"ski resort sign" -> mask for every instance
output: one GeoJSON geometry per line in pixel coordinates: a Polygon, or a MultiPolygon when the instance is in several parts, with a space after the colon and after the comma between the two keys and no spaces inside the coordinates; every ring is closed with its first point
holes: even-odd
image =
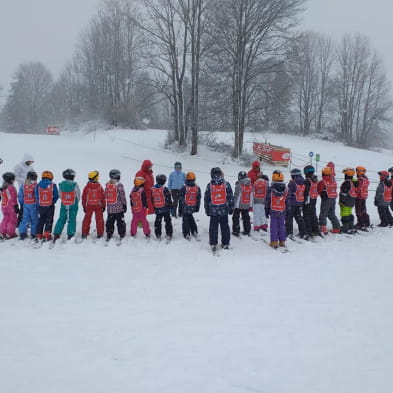
{"type": "Polygon", "coordinates": [[[60,127],[58,126],[49,125],[47,128],[47,134],[50,135],[60,135],[60,127]]]}
{"type": "Polygon", "coordinates": [[[277,165],[288,166],[290,161],[291,155],[291,149],[283,147],[269,144],[270,143],[261,143],[253,142],[253,150],[254,154],[256,154],[259,159],[264,161],[272,165],[277,165]]]}

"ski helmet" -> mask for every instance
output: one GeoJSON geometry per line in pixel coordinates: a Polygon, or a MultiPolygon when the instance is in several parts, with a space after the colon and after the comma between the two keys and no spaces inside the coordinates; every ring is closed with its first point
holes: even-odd
{"type": "Polygon", "coordinates": [[[52,172],[50,171],[43,171],[41,177],[43,178],[41,179],[46,179],[53,180],[54,176],[52,172]]]}
{"type": "Polygon", "coordinates": [[[345,168],[342,170],[342,174],[343,172],[345,176],[352,177],[355,175],[355,170],[352,168],[345,168]]]}
{"type": "Polygon", "coordinates": [[[64,179],[69,180],[74,180],[76,174],[74,170],[72,169],[67,169],[65,170],[64,170],[62,174],[64,179]]]}
{"type": "Polygon", "coordinates": [[[144,184],[145,180],[143,177],[136,177],[134,180],[134,185],[137,186],[142,186],[144,184]]]}
{"type": "Polygon", "coordinates": [[[197,180],[196,179],[196,176],[194,172],[188,172],[186,175],[186,180],[193,181],[197,180]]]}
{"type": "Polygon", "coordinates": [[[391,167],[387,170],[391,173],[393,172],[393,167],[391,167]]]}
{"type": "Polygon", "coordinates": [[[379,171],[378,174],[380,177],[380,178],[384,179],[389,177],[389,173],[386,171],[379,171]]]}
{"type": "Polygon", "coordinates": [[[92,171],[88,173],[88,179],[91,181],[98,181],[99,179],[99,172],[97,171],[92,171]]]}
{"type": "Polygon", "coordinates": [[[211,169],[211,178],[214,180],[218,180],[222,178],[222,172],[220,168],[219,167],[215,167],[211,169]]]}
{"type": "Polygon", "coordinates": [[[238,174],[238,180],[244,179],[247,178],[247,173],[244,171],[240,171],[238,174]]]}
{"type": "Polygon", "coordinates": [[[167,179],[165,174],[158,174],[156,177],[156,182],[161,185],[164,185],[165,184],[167,179]]]}
{"type": "Polygon", "coordinates": [[[304,167],[303,171],[305,175],[312,174],[315,172],[315,168],[311,165],[308,165],[304,167]]]}
{"type": "Polygon", "coordinates": [[[29,171],[26,176],[26,179],[34,181],[36,181],[38,176],[36,172],[34,171],[29,171]]]}
{"type": "MultiPolygon", "coordinates": [[[[362,166],[357,166],[356,169],[356,174],[359,175],[365,175],[366,172],[366,168],[362,166]]],[[[392,167],[391,169],[393,169],[392,167]]],[[[389,171],[390,173],[390,170],[389,171]]]]}
{"type": "Polygon", "coordinates": [[[15,181],[15,174],[12,172],[5,172],[2,176],[4,181],[7,183],[13,183],[11,182],[15,181]]]}
{"type": "Polygon", "coordinates": [[[279,170],[275,170],[274,172],[273,170],[272,176],[272,180],[275,182],[280,182],[284,181],[284,177],[283,173],[279,170]]]}
{"type": "Polygon", "coordinates": [[[180,168],[181,170],[182,166],[181,162],[175,162],[174,167],[175,169],[180,168]]]}
{"type": "Polygon", "coordinates": [[[294,178],[298,176],[301,176],[301,170],[297,168],[295,168],[291,170],[291,174],[290,172],[292,178],[294,178]]]}
{"type": "Polygon", "coordinates": [[[109,175],[110,179],[119,180],[120,180],[120,176],[121,174],[119,170],[117,169],[112,169],[109,173],[109,175]]]}

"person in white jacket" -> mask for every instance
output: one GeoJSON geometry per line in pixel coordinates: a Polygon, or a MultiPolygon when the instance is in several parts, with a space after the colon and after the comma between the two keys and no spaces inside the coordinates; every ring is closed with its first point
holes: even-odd
{"type": "Polygon", "coordinates": [[[14,167],[15,179],[19,186],[23,185],[26,179],[26,176],[29,171],[33,171],[34,170],[32,166],[34,162],[34,157],[30,154],[24,154],[22,161],[14,167]]]}

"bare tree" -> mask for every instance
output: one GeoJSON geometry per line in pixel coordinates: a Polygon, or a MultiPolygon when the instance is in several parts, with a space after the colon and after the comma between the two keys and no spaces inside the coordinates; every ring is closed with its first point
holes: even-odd
{"type": "Polygon", "coordinates": [[[39,133],[47,125],[51,118],[50,105],[50,94],[52,86],[52,75],[42,63],[38,62],[22,63],[14,75],[11,85],[10,93],[7,98],[3,113],[6,127],[11,130],[18,132],[32,132],[39,133]]]}
{"type": "Polygon", "coordinates": [[[340,117],[341,135],[347,144],[365,147],[370,141],[370,137],[376,134],[384,123],[389,120],[392,108],[392,103],[390,97],[390,88],[387,83],[382,61],[376,52],[371,50],[368,38],[360,35],[344,37],[338,50],[338,73],[337,77],[338,107],[340,117]]]}
{"type": "Polygon", "coordinates": [[[271,63],[265,61],[271,57],[280,56],[284,49],[284,44],[289,35],[291,26],[296,22],[296,17],[304,0],[218,0],[213,2],[211,14],[214,21],[212,25],[212,35],[215,41],[209,52],[215,63],[222,66],[220,71],[225,75],[230,86],[231,92],[232,125],[235,136],[233,155],[237,157],[242,154],[243,144],[243,139],[250,103],[255,92],[255,80],[261,73],[266,72],[265,66],[271,63]]]}

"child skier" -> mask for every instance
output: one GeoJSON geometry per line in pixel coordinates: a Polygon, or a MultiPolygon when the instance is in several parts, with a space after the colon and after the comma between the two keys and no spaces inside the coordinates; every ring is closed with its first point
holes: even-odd
{"type": "Polygon", "coordinates": [[[321,235],[316,212],[316,206],[318,195],[317,186],[317,182],[318,182],[314,167],[310,165],[305,166],[303,171],[305,175],[305,187],[304,198],[303,215],[305,223],[306,231],[305,239],[307,236],[307,239],[311,238],[315,235],[321,235]]]}
{"type": "Polygon", "coordinates": [[[356,229],[359,229],[363,231],[367,231],[370,226],[370,219],[368,213],[367,214],[366,202],[368,195],[368,189],[370,182],[368,178],[365,174],[366,172],[366,168],[362,166],[357,166],[356,168],[357,184],[358,182],[357,191],[357,196],[355,204],[355,209],[357,220],[356,229]]]}
{"type": "Polygon", "coordinates": [[[184,238],[189,240],[191,235],[197,238],[198,232],[197,225],[193,216],[193,213],[199,212],[200,207],[201,193],[200,187],[195,184],[196,177],[193,172],[187,172],[185,180],[185,184],[182,188],[180,192],[180,206],[179,211],[182,218],[182,229],[184,238]]]}
{"type": "Polygon", "coordinates": [[[131,236],[135,237],[137,233],[138,224],[141,223],[143,228],[143,231],[146,237],[146,238],[150,238],[150,230],[149,223],[146,217],[146,209],[148,206],[146,198],[146,194],[143,185],[145,180],[141,177],[136,177],[134,180],[134,186],[130,194],[130,201],[132,213],[131,228],[131,236]]]}
{"type": "Polygon", "coordinates": [[[334,177],[332,167],[326,167],[322,169],[322,180],[319,181],[317,185],[318,194],[320,195],[321,199],[321,203],[319,219],[319,223],[321,230],[324,235],[328,235],[327,226],[327,217],[331,221],[333,228],[331,231],[333,233],[340,233],[340,224],[337,217],[335,213],[336,200],[337,196],[337,184],[334,177]]]}
{"type": "Polygon", "coordinates": [[[65,225],[67,222],[67,237],[69,241],[75,234],[76,230],[76,218],[78,210],[78,205],[80,198],[80,190],[78,184],[74,180],[76,174],[73,169],[65,169],[62,174],[64,179],[59,185],[59,197],[61,201],[60,215],[57,221],[54,229],[53,244],[59,239],[65,225]]]}
{"type": "Polygon", "coordinates": [[[261,229],[266,232],[268,227],[265,212],[265,200],[267,192],[269,185],[269,178],[260,171],[259,177],[255,181],[253,185],[253,227],[254,231],[258,231],[261,229]]]}
{"type": "Polygon", "coordinates": [[[19,225],[19,235],[21,240],[24,240],[27,236],[27,228],[30,223],[31,227],[31,237],[34,238],[36,237],[36,233],[38,221],[38,205],[36,195],[37,177],[37,173],[33,171],[28,171],[25,182],[22,186],[21,184],[18,194],[19,205],[23,207],[23,214],[22,219],[19,225]]]}
{"type": "Polygon", "coordinates": [[[243,226],[243,235],[250,235],[251,227],[249,211],[252,203],[252,189],[251,180],[247,177],[247,173],[244,171],[240,171],[238,174],[238,180],[235,185],[234,198],[234,209],[232,219],[232,234],[238,238],[240,234],[240,215],[242,216],[243,226]]]}
{"type": "Polygon", "coordinates": [[[213,252],[217,252],[218,236],[218,227],[221,226],[221,233],[222,249],[229,249],[230,239],[230,231],[228,223],[228,215],[233,214],[233,193],[230,184],[224,180],[222,171],[219,167],[211,168],[211,182],[207,185],[204,197],[204,207],[206,215],[210,217],[209,230],[209,243],[213,252]]]}
{"type": "Polygon", "coordinates": [[[393,219],[391,214],[389,210],[389,206],[392,201],[392,183],[389,179],[389,173],[386,171],[381,171],[377,173],[380,177],[380,182],[377,187],[375,195],[374,204],[378,209],[378,213],[381,221],[378,227],[385,227],[393,225],[393,219]]]}
{"type": "Polygon", "coordinates": [[[181,162],[175,162],[174,167],[175,170],[169,175],[168,182],[168,188],[170,192],[172,197],[173,203],[171,210],[171,215],[176,218],[178,214],[178,209],[180,192],[185,182],[185,174],[182,170],[182,166],[181,162]]]}
{"type": "Polygon", "coordinates": [[[36,193],[36,198],[38,205],[38,211],[39,217],[37,227],[36,235],[38,240],[48,241],[52,239],[51,235],[52,231],[54,217],[55,205],[59,197],[57,185],[52,182],[54,177],[52,172],[45,170],[41,176],[42,180],[38,184],[35,191],[36,193]]]}
{"type": "Polygon", "coordinates": [[[272,181],[267,193],[265,204],[265,213],[267,218],[270,218],[270,246],[274,248],[285,247],[286,235],[285,215],[290,206],[290,200],[287,196],[288,192],[287,188],[284,182],[284,176],[282,172],[278,170],[275,170],[272,175],[272,181]]]}
{"type": "Polygon", "coordinates": [[[82,223],[82,239],[86,239],[89,234],[91,221],[93,213],[95,214],[97,238],[102,238],[104,231],[104,219],[103,214],[106,207],[106,203],[105,194],[103,188],[99,182],[99,171],[92,171],[88,173],[88,182],[83,190],[82,197],[82,206],[85,214],[82,223]]]}
{"type": "Polygon", "coordinates": [[[302,208],[304,204],[304,196],[305,188],[304,179],[299,168],[295,168],[291,170],[291,179],[288,184],[288,197],[290,201],[286,216],[286,231],[287,235],[290,239],[294,239],[293,228],[293,218],[298,225],[299,233],[299,238],[304,238],[306,231],[304,220],[302,214],[302,208]]]}
{"type": "Polygon", "coordinates": [[[15,174],[12,172],[5,172],[2,176],[4,182],[0,188],[1,202],[2,211],[3,215],[3,219],[0,225],[0,240],[9,239],[17,236],[15,232],[17,223],[17,215],[19,211],[17,200],[17,191],[14,185],[15,178],[15,174]]]}
{"type": "Polygon", "coordinates": [[[162,220],[164,219],[165,223],[165,227],[166,237],[167,241],[171,240],[173,234],[173,230],[170,213],[172,205],[172,200],[171,195],[169,189],[165,185],[167,179],[164,174],[160,174],[156,176],[156,183],[153,188],[151,192],[151,196],[156,216],[154,225],[155,235],[158,240],[162,239],[161,238],[162,232],[162,220]]]}
{"type": "Polygon", "coordinates": [[[120,241],[124,238],[126,231],[126,224],[124,218],[124,214],[127,210],[127,203],[123,184],[120,181],[121,174],[119,170],[113,168],[109,173],[110,180],[106,184],[105,191],[105,195],[107,206],[107,212],[108,214],[106,224],[106,241],[108,241],[112,238],[114,231],[114,226],[116,221],[120,241]]]}
{"type": "Polygon", "coordinates": [[[252,163],[252,168],[248,171],[247,176],[251,181],[251,184],[254,184],[256,180],[260,178],[262,173],[261,170],[260,165],[260,161],[257,160],[252,163]]]}
{"type": "Polygon", "coordinates": [[[345,179],[340,188],[339,199],[341,221],[342,223],[341,231],[345,233],[349,233],[351,234],[355,232],[354,225],[354,217],[352,213],[352,210],[355,205],[357,194],[357,189],[354,184],[353,177],[355,173],[354,169],[350,168],[344,168],[343,172],[345,176],[345,179]]]}

